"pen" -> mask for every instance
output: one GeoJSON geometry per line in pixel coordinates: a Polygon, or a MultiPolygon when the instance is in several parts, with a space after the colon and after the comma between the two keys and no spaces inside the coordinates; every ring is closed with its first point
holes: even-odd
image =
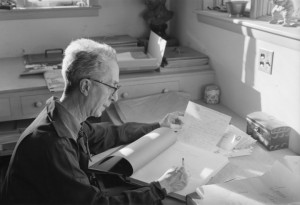
{"type": "Polygon", "coordinates": [[[182,167],[184,167],[184,158],[182,158],[182,167]]]}

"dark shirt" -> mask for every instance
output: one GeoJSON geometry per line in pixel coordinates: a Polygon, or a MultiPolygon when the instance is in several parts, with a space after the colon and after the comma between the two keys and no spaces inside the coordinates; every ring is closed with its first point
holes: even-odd
{"type": "Polygon", "coordinates": [[[81,204],[155,204],[165,197],[165,191],[161,189],[158,182],[153,182],[148,186],[141,187],[131,190],[124,191],[114,196],[104,193],[96,187],[91,185],[87,171],[90,154],[97,154],[116,146],[129,143],[139,138],[145,134],[159,127],[158,123],[149,124],[139,123],[126,123],[120,126],[116,126],[110,123],[91,123],[85,122],[81,123],[74,118],[71,113],[64,108],[56,98],[50,98],[45,108],[25,131],[21,136],[12,155],[11,159],[2,188],[1,198],[3,203],[24,203],[81,204]]]}

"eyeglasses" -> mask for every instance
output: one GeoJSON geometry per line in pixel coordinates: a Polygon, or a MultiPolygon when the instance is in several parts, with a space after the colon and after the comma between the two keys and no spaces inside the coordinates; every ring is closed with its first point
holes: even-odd
{"type": "Polygon", "coordinates": [[[120,89],[121,85],[119,84],[115,86],[110,85],[97,80],[90,78],[85,78],[91,80],[98,83],[102,84],[114,90],[112,94],[112,97],[116,92],[116,91],[120,89]]]}

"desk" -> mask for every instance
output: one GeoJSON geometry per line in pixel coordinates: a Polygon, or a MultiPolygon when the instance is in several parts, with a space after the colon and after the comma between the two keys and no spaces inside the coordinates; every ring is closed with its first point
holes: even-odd
{"type": "MultiPolygon", "coordinates": [[[[221,183],[230,180],[239,179],[257,176],[261,175],[271,168],[274,162],[278,160],[282,160],[284,156],[291,155],[297,155],[288,149],[284,149],[273,151],[269,151],[262,146],[259,142],[257,142],[251,155],[231,158],[229,158],[229,163],[216,175],[207,183],[210,184],[221,183]]],[[[247,131],[246,130],[247,123],[245,119],[239,116],[231,110],[224,106],[220,104],[214,105],[209,105],[200,100],[194,102],[223,113],[232,117],[231,124],[237,127],[243,131],[247,131]]],[[[167,204],[184,204],[176,200],[172,200],[171,198],[168,198],[162,203],[167,204]]],[[[195,197],[191,199],[197,204],[197,195],[191,195],[195,197]]],[[[115,120],[109,119],[113,122],[115,120]]]]}

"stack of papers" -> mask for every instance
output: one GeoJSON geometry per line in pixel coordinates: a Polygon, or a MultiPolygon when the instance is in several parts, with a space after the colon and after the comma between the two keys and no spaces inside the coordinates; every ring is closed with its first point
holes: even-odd
{"type": "Polygon", "coordinates": [[[137,44],[138,40],[135,38],[128,35],[116,35],[114,36],[105,36],[91,37],[91,39],[101,43],[105,43],[113,47],[133,47],[137,46],[137,44]]]}
{"type": "Polygon", "coordinates": [[[260,205],[267,204],[300,204],[300,197],[299,193],[300,187],[300,177],[299,172],[294,172],[293,170],[299,170],[299,156],[295,156],[292,160],[287,158],[288,162],[292,168],[284,166],[285,165],[277,161],[270,170],[261,176],[232,181],[219,184],[204,185],[198,188],[197,192],[201,199],[193,199],[193,202],[198,205],[205,204],[205,205],[226,204],[260,205]]]}
{"type": "Polygon", "coordinates": [[[50,91],[50,92],[54,92],[63,91],[64,87],[64,81],[61,72],[61,70],[49,70],[51,71],[46,71],[44,74],[44,76],[47,86],[50,91]]]}
{"type": "Polygon", "coordinates": [[[43,63],[41,64],[26,64],[25,66],[25,70],[20,74],[21,76],[28,75],[38,74],[42,74],[47,71],[52,70],[62,69],[61,68],[61,64],[49,64],[43,63]]]}
{"type": "Polygon", "coordinates": [[[171,72],[177,71],[198,70],[202,70],[209,69],[208,64],[209,60],[208,56],[191,48],[182,46],[178,46],[180,47],[167,47],[165,51],[164,57],[166,61],[162,64],[160,68],[160,72],[171,72]]]}

